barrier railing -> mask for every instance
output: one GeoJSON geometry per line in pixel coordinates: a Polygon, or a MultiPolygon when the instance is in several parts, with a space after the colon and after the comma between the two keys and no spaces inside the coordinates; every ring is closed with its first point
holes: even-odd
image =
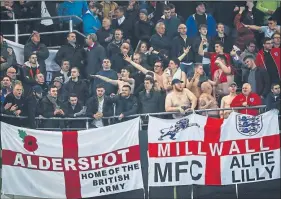
{"type": "Polygon", "coordinates": [[[63,33],[74,32],[84,37],[86,37],[84,34],[76,30],[73,30],[73,18],[75,18],[82,22],[83,20],[79,17],[74,15],[62,16],[47,17],[41,18],[37,18],[19,19],[15,19],[13,13],[13,19],[5,20],[0,20],[1,23],[14,22],[15,22],[14,26],[15,32],[15,34],[4,34],[4,37],[15,37],[15,42],[18,43],[19,43],[19,37],[22,36],[29,36],[31,35],[27,33],[23,34],[19,34],[18,23],[20,22],[33,21],[37,21],[45,19],[60,19],[69,18],[69,30],[65,31],[61,31],[45,32],[41,32],[39,33],[43,35],[46,34],[59,34],[63,33]]]}
{"type": "MultiPolygon", "coordinates": [[[[78,130],[89,129],[89,122],[94,120],[94,118],[86,117],[69,118],[67,117],[63,118],[55,117],[50,118],[40,117],[36,117],[35,119],[40,121],[41,120],[50,120],[71,121],[85,121],[85,128],[41,128],[37,127],[36,129],[47,130],[78,130]]],[[[143,122],[148,116],[165,116],[175,114],[179,114],[179,112],[161,112],[157,113],[154,113],[136,114],[124,117],[127,118],[141,117],[141,121],[140,126],[141,130],[144,126],[148,125],[143,122]]],[[[207,116],[213,116],[208,114],[208,112],[215,111],[220,111],[231,110],[233,111],[245,109],[245,107],[234,107],[232,108],[224,108],[210,109],[198,110],[194,110],[195,113],[206,113],[207,116]]],[[[0,116],[2,117],[11,118],[23,119],[27,119],[27,116],[18,116],[1,114],[0,116]]],[[[259,106],[247,107],[247,109],[258,109],[261,114],[265,109],[267,107],[264,105],[259,106]]],[[[114,114],[114,116],[107,117],[103,117],[102,119],[113,120],[118,118],[120,116],[118,116],[114,114]]],[[[189,114],[193,112],[194,111],[190,111],[185,114],[189,114]]]]}

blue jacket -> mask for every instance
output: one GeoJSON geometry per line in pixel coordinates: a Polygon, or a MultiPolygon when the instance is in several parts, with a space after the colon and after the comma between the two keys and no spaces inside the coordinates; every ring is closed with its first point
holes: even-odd
{"type": "MultiPolygon", "coordinates": [[[[88,10],[88,6],[86,1],[85,0],[81,1],[76,0],[71,3],[71,2],[66,1],[60,4],[59,3],[58,10],[58,15],[61,16],[74,15],[79,17],[82,18],[82,17],[86,12],[88,10]]],[[[73,24],[77,24],[81,23],[81,21],[75,18],[73,18],[73,24]]],[[[68,22],[70,20],[66,18],[64,18],[60,20],[64,22],[68,22]]]]}
{"type": "MultiPolygon", "coordinates": [[[[198,28],[195,19],[195,14],[194,14],[190,16],[189,16],[186,22],[187,30],[187,36],[190,37],[195,37],[199,35],[198,28]]],[[[209,14],[205,14],[207,19],[207,24],[208,36],[213,37],[214,35],[215,37],[217,33],[216,30],[216,22],[214,18],[209,14]]]]}
{"type": "Polygon", "coordinates": [[[92,33],[96,33],[101,27],[101,23],[97,15],[96,15],[89,10],[88,10],[83,17],[83,30],[85,35],[91,34],[92,33]]]}

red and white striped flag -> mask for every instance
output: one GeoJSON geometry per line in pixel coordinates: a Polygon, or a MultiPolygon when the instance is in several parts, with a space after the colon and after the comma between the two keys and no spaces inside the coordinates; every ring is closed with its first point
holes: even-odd
{"type": "Polygon", "coordinates": [[[153,117],[149,118],[148,132],[149,148],[149,186],[171,186],[197,184],[200,185],[222,185],[244,183],[269,180],[280,178],[280,139],[278,123],[278,116],[276,111],[270,111],[258,116],[245,115],[234,112],[226,120],[207,117],[195,114],[190,115],[182,119],[168,120],[160,119],[153,117]]]}
{"type": "Polygon", "coordinates": [[[82,198],[112,194],[129,191],[137,189],[143,189],[143,184],[140,161],[140,153],[138,133],[139,129],[139,118],[106,127],[81,131],[69,131],[58,132],[34,130],[12,126],[1,122],[2,160],[2,193],[7,194],[46,198],[82,198]]]}

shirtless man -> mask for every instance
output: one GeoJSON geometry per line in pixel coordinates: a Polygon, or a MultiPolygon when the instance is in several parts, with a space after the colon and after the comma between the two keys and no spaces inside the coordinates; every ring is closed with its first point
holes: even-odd
{"type": "Polygon", "coordinates": [[[216,82],[216,88],[215,92],[217,96],[222,97],[228,94],[229,92],[228,90],[229,84],[233,82],[234,80],[234,76],[232,73],[232,71],[231,66],[228,66],[227,63],[226,57],[223,55],[217,55],[217,58],[215,62],[219,69],[217,69],[214,73],[214,82],[216,82]]]}
{"type": "MultiPolygon", "coordinates": [[[[199,100],[198,108],[199,110],[210,109],[218,109],[218,103],[214,97],[212,95],[212,90],[213,92],[212,85],[208,82],[203,82],[201,86],[202,93],[200,96],[198,102],[199,100]]],[[[211,115],[215,117],[218,117],[219,115],[219,111],[209,111],[208,113],[204,112],[203,111],[202,115],[211,115]]]]}
{"type": "Polygon", "coordinates": [[[191,110],[195,110],[195,108],[197,105],[197,99],[195,95],[189,90],[185,88],[184,89],[182,85],[183,83],[181,80],[177,79],[173,79],[172,81],[172,85],[173,89],[166,97],[165,104],[165,108],[166,112],[178,112],[181,114],[173,115],[174,118],[178,118],[183,116],[186,113],[191,110]]]}
{"type": "Polygon", "coordinates": [[[209,78],[205,75],[203,67],[203,64],[199,63],[197,63],[196,65],[195,63],[194,75],[190,81],[187,78],[186,83],[186,88],[187,88],[198,98],[199,98],[202,92],[201,91],[201,86],[200,84],[206,81],[210,83],[213,86],[215,86],[215,82],[212,81],[208,79],[209,78]]]}
{"type": "Polygon", "coordinates": [[[113,85],[118,86],[118,93],[119,95],[122,91],[122,87],[125,85],[129,85],[131,88],[131,94],[133,94],[135,85],[135,80],[133,78],[129,78],[130,74],[130,72],[128,68],[125,68],[121,69],[121,74],[118,80],[113,80],[109,78],[99,75],[92,75],[90,76],[98,78],[113,85]]]}
{"type": "MultiPolygon", "coordinates": [[[[221,101],[221,107],[219,108],[230,108],[230,105],[232,101],[236,96],[237,94],[236,92],[237,88],[237,84],[234,82],[232,82],[229,86],[228,91],[229,89],[229,95],[223,97],[221,101]]],[[[224,110],[220,111],[220,118],[222,118],[227,119],[230,114],[233,111],[229,110],[224,110]]]]}

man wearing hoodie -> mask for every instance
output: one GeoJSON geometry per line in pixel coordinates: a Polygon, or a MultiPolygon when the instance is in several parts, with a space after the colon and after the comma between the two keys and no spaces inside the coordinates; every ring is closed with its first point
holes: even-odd
{"type": "Polygon", "coordinates": [[[98,13],[102,10],[102,6],[98,3],[96,2],[92,4],[89,4],[89,10],[87,11],[83,17],[83,30],[85,35],[91,34],[92,33],[96,33],[101,27],[101,23],[98,17],[98,13]]]}
{"type": "Polygon", "coordinates": [[[0,60],[1,65],[0,72],[4,71],[10,67],[17,64],[16,57],[14,52],[12,48],[8,46],[6,42],[2,39],[4,39],[2,33],[0,33],[0,40],[1,56],[1,62],[0,60]]]}
{"type": "Polygon", "coordinates": [[[206,12],[205,4],[202,2],[197,2],[196,5],[196,13],[188,17],[187,22],[186,20],[187,32],[187,36],[190,37],[194,37],[198,35],[199,34],[198,29],[201,24],[205,24],[207,25],[208,35],[209,36],[211,37],[216,35],[216,22],[212,15],[204,13],[206,12]]]}
{"type": "Polygon", "coordinates": [[[152,22],[148,19],[148,14],[146,9],[141,9],[139,15],[139,19],[135,24],[134,30],[135,36],[138,40],[145,41],[149,41],[149,40],[152,35],[153,30],[154,26],[152,22]]]}
{"type": "Polygon", "coordinates": [[[29,59],[32,54],[36,54],[38,63],[40,67],[39,69],[42,74],[46,75],[46,66],[45,61],[49,56],[49,51],[45,44],[41,43],[40,40],[40,35],[37,31],[33,31],[33,32],[30,38],[31,39],[24,47],[24,60],[25,62],[29,60],[29,59]]]}

